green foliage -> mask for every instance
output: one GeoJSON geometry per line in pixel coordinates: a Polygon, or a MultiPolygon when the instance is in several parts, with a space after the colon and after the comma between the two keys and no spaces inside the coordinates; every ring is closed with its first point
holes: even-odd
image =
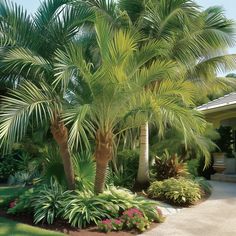
{"type": "Polygon", "coordinates": [[[11,185],[19,185],[26,186],[34,184],[34,183],[39,177],[39,173],[37,172],[32,173],[24,171],[19,171],[14,174],[10,175],[8,179],[8,184],[11,185]]]}
{"type": "Polygon", "coordinates": [[[16,198],[15,199],[15,205],[12,207],[8,209],[7,213],[11,214],[15,214],[19,213],[26,212],[28,213],[33,212],[33,207],[32,205],[33,201],[32,201],[35,194],[35,189],[33,188],[31,188],[25,191],[16,198]]]}
{"type": "Polygon", "coordinates": [[[3,156],[0,159],[0,182],[3,182],[7,181],[8,177],[12,174],[14,174],[17,169],[17,166],[16,159],[15,155],[11,154],[3,156]]]}
{"type": "Polygon", "coordinates": [[[92,191],[94,186],[94,182],[95,176],[96,166],[93,155],[92,155],[91,151],[87,150],[86,151],[82,151],[79,153],[73,155],[74,171],[75,171],[76,179],[76,185],[78,190],[82,191],[86,190],[90,190],[92,191]]]}
{"type": "Polygon", "coordinates": [[[151,221],[161,222],[162,220],[156,209],[157,203],[157,202],[149,200],[143,197],[133,194],[129,191],[127,189],[123,189],[112,187],[111,187],[105,191],[101,194],[98,196],[107,202],[112,203],[115,207],[116,208],[116,212],[120,212],[134,207],[139,209],[140,210],[141,210],[145,217],[146,217],[151,221]]]}
{"type": "Polygon", "coordinates": [[[110,171],[108,177],[108,182],[112,183],[113,184],[118,187],[125,187],[129,189],[132,189],[134,185],[135,179],[135,177],[131,173],[130,175],[126,172],[125,171],[121,165],[116,171],[110,171]]]}
{"type": "Polygon", "coordinates": [[[57,182],[61,184],[66,186],[66,179],[63,165],[59,150],[58,146],[51,144],[50,146],[48,145],[45,146],[45,149],[42,154],[42,162],[43,166],[42,179],[45,183],[50,183],[52,177],[57,180],[57,182]]]}
{"type": "Polygon", "coordinates": [[[155,133],[151,135],[151,148],[152,152],[159,156],[160,156],[164,153],[166,149],[171,153],[178,153],[179,156],[184,159],[196,158],[201,156],[205,158],[205,166],[210,164],[210,152],[214,151],[216,147],[215,143],[211,140],[215,140],[220,137],[218,133],[212,125],[207,124],[204,131],[200,134],[193,134],[193,136],[185,136],[183,130],[179,130],[172,128],[167,128],[164,135],[161,140],[155,133]]]}
{"type": "Polygon", "coordinates": [[[201,177],[198,177],[193,180],[200,186],[202,190],[204,195],[207,194],[205,195],[210,195],[212,191],[212,186],[210,184],[205,178],[201,177]]]}
{"type": "Polygon", "coordinates": [[[11,202],[18,198],[18,197],[26,191],[26,188],[18,187],[19,186],[15,187],[0,187],[0,207],[4,208],[8,208],[10,203],[11,202]]]}
{"type": "Polygon", "coordinates": [[[198,183],[197,183],[190,179],[180,178],[178,179],[172,178],[162,181],[157,181],[152,183],[148,190],[148,195],[152,198],[164,200],[173,204],[178,205],[190,205],[201,199],[201,189],[198,183]]]}
{"type": "Polygon", "coordinates": [[[62,201],[68,193],[64,191],[62,187],[59,185],[57,181],[52,178],[51,177],[50,184],[48,185],[43,185],[42,189],[39,190],[37,194],[35,194],[33,199],[34,215],[34,223],[38,223],[41,221],[46,222],[49,224],[53,224],[54,220],[58,217],[60,212],[62,209],[62,201]]]}
{"type": "Polygon", "coordinates": [[[134,185],[135,179],[137,175],[139,158],[139,154],[138,150],[129,150],[128,149],[118,152],[117,156],[116,163],[115,162],[116,168],[110,173],[109,180],[116,186],[123,187],[131,189],[134,185]]]}
{"type": "Polygon", "coordinates": [[[234,143],[233,136],[232,127],[221,126],[218,130],[220,137],[217,141],[216,139],[216,144],[220,150],[216,150],[219,151],[224,152],[226,153],[228,158],[234,158],[234,155],[232,153],[233,149],[232,148],[232,144],[234,143]]]}
{"type": "Polygon", "coordinates": [[[187,164],[180,160],[180,159],[176,154],[172,155],[171,156],[167,150],[166,149],[164,154],[160,157],[156,156],[155,158],[155,162],[152,168],[152,170],[151,172],[154,179],[158,180],[162,180],[174,177],[175,178],[182,176],[186,176],[189,174],[187,168],[187,164]]]}
{"type": "Polygon", "coordinates": [[[188,161],[187,160],[187,165],[188,171],[191,175],[195,177],[199,176],[199,174],[198,170],[200,166],[200,163],[199,158],[194,158],[196,159],[192,159],[188,161]]]}
{"type": "Polygon", "coordinates": [[[68,220],[71,225],[76,227],[83,228],[92,223],[97,223],[103,219],[115,217],[119,217],[120,213],[130,208],[137,207],[149,221],[162,222],[163,218],[156,209],[157,203],[142,197],[137,196],[124,189],[118,189],[114,187],[111,187],[103,193],[95,196],[92,192],[86,191],[83,192],[79,191],[67,195],[63,200],[61,214],[64,219],[68,220]]]}
{"type": "Polygon", "coordinates": [[[64,219],[68,220],[71,225],[75,227],[82,228],[86,227],[89,224],[96,223],[102,219],[105,218],[110,218],[110,215],[113,215],[115,211],[116,212],[113,205],[99,197],[92,194],[92,192],[85,192],[76,191],[76,192],[69,195],[65,198],[63,199],[62,208],[63,210],[61,211],[64,219]]]}

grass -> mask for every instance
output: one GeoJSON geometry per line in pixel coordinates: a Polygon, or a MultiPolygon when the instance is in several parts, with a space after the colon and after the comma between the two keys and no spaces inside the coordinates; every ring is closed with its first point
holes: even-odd
{"type": "MultiPolygon", "coordinates": [[[[0,236],[64,236],[64,234],[56,232],[46,230],[36,227],[35,227],[20,223],[7,219],[0,217],[0,236]]],[[[4,200],[4,199],[8,198],[12,196],[16,196],[17,194],[18,193],[24,191],[24,188],[17,186],[10,187],[6,186],[1,186],[0,189],[0,205],[4,200]]]]}
{"type": "Polygon", "coordinates": [[[3,218],[0,217],[0,236],[42,236],[64,236],[64,234],[46,230],[41,229],[41,228],[30,226],[16,222],[3,218]]]}

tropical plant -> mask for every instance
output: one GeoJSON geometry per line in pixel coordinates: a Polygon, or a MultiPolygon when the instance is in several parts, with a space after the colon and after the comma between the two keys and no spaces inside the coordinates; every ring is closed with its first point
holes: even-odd
{"type": "Polygon", "coordinates": [[[96,196],[91,192],[83,192],[77,191],[73,194],[71,194],[64,198],[61,212],[63,216],[64,219],[68,220],[68,221],[72,226],[80,228],[83,228],[90,224],[95,223],[105,218],[110,218],[112,214],[113,216],[115,211],[113,208],[114,206],[108,202],[96,196]]]}
{"type": "Polygon", "coordinates": [[[84,150],[86,151],[81,150],[80,152],[73,155],[73,160],[74,168],[76,179],[76,186],[78,190],[82,191],[86,190],[90,190],[92,191],[94,187],[94,182],[96,170],[96,166],[94,158],[90,150],[84,150]]]}
{"type": "Polygon", "coordinates": [[[1,23],[0,25],[2,50],[1,51],[1,79],[13,80],[13,84],[17,85],[20,84],[19,89],[12,91],[9,96],[1,99],[3,109],[1,111],[1,125],[0,146],[5,145],[5,149],[9,149],[15,141],[19,141],[25,134],[29,123],[34,119],[39,127],[49,123],[53,137],[59,146],[65,172],[69,188],[74,188],[75,182],[70,151],[68,144],[68,131],[61,119],[62,108],[63,94],[50,87],[54,77],[53,67],[54,53],[58,48],[64,48],[65,45],[78,35],[85,22],[90,21],[93,17],[92,10],[85,6],[77,7],[73,7],[70,0],[49,0],[42,3],[34,16],[29,16],[25,10],[15,4],[11,4],[5,1],[1,1],[0,8],[1,23]]]}
{"type": "Polygon", "coordinates": [[[56,145],[50,144],[52,145],[46,145],[42,153],[41,152],[42,157],[41,158],[41,165],[43,166],[42,171],[41,180],[45,183],[47,184],[50,183],[52,177],[57,180],[57,182],[61,185],[66,185],[66,179],[65,172],[63,166],[62,160],[60,156],[60,152],[58,147],[56,145]]]}
{"type": "Polygon", "coordinates": [[[194,158],[196,159],[192,159],[188,161],[187,160],[187,165],[188,171],[193,177],[197,177],[199,176],[199,172],[198,170],[200,166],[200,162],[199,158],[194,158]]]}
{"type": "Polygon", "coordinates": [[[176,155],[178,154],[170,155],[168,151],[166,150],[161,157],[156,156],[155,158],[155,162],[152,168],[152,177],[157,180],[162,180],[174,177],[175,178],[181,177],[182,176],[186,176],[189,174],[187,168],[187,164],[180,160],[180,158],[176,155]]]}
{"type": "Polygon", "coordinates": [[[156,181],[152,183],[148,190],[148,195],[152,198],[164,200],[173,204],[178,205],[190,205],[195,203],[199,200],[201,199],[201,189],[198,183],[197,183],[190,179],[180,178],[178,179],[172,178],[161,181],[156,181]]]}
{"type": "Polygon", "coordinates": [[[43,185],[41,189],[38,190],[37,194],[35,194],[33,199],[32,201],[32,205],[34,209],[34,223],[38,223],[41,221],[46,222],[49,224],[53,224],[54,220],[58,217],[63,206],[62,203],[63,199],[67,197],[67,195],[71,192],[65,190],[59,185],[57,181],[52,178],[49,185],[43,185]]]}

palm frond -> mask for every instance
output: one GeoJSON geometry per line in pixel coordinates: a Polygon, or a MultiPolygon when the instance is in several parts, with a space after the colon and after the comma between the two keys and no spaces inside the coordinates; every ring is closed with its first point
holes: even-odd
{"type": "Polygon", "coordinates": [[[11,148],[13,143],[18,141],[22,139],[25,134],[28,125],[32,116],[37,124],[43,124],[47,120],[53,120],[53,113],[56,109],[60,111],[60,108],[54,99],[52,91],[45,85],[41,83],[41,88],[39,88],[29,81],[25,81],[24,83],[20,85],[18,89],[13,90],[10,92],[8,97],[3,97],[1,101],[0,122],[0,146],[4,145],[7,151],[11,148]]]}
{"type": "Polygon", "coordinates": [[[74,107],[65,111],[63,115],[63,119],[66,125],[71,125],[71,127],[69,131],[69,137],[68,142],[71,147],[76,150],[80,149],[81,151],[84,146],[89,149],[90,149],[89,136],[92,137],[94,136],[94,127],[91,121],[90,122],[88,118],[90,110],[90,109],[89,105],[85,104],[77,107],[74,107]]]}
{"type": "Polygon", "coordinates": [[[6,0],[0,2],[0,14],[1,20],[0,22],[1,38],[9,41],[11,45],[15,45],[16,44],[22,46],[28,46],[34,43],[34,40],[36,40],[36,37],[32,22],[29,15],[28,15],[26,10],[25,10],[20,6],[16,4],[12,3],[8,3],[6,0]]]}
{"type": "Polygon", "coordinates": [[[2,60],[2,67],[4,71],[10,74],[12,73],[12,72],[23,76],[26,77],[30,76],[38,79],[39,78],[47,78],[50,74],[52,70],[52,68],[49,62],[45,59],[39,55],[35,54],[30,50],[26,48],[16,48],[18,47],[11,49],[6,52],[2,60]]]}

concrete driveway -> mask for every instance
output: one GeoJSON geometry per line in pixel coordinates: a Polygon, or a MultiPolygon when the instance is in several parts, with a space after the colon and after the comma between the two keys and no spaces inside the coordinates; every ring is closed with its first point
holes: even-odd
{"type": "Polygon", "coordinates": [[[190,208],[185,208],[181,210],[175,214],[169,215],[164,223],[159,225],[155,228],[150,231],[143,233],[142,236],[236,236],[236,183],[231,183],[210,181],[213,187],[213,191],[211,197],[206,201],[200,204],[190,208]]]}

